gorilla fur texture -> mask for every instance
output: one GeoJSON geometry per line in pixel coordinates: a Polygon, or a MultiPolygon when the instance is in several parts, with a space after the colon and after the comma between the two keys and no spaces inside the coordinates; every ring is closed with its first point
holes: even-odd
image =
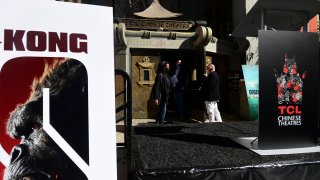
{"type": "Polygon", "coordinates": [[[50,123],[60,134],[87,163],[89,162],[88,153],[88,108],[87,73],[83,64],[76,60],[70,59],[68,60],[58,60],[50,66],[46,66],[44,73],[41,78],[35,79],[32,85],[32,91],[28,100],[23,104],[17,105],[16,109],[11,113],[7,125],[7,132],[12,138],[21,139],[21,143],[12,149],[10,165],[5,169],[4,180],[34,180],[53,179],[66,180],[75,179],[79,180],[83,179],[87,179],[84,175],[42,128],[42,104],[43,99],[42,94],[42,88],[50,88],[50,123]]]}

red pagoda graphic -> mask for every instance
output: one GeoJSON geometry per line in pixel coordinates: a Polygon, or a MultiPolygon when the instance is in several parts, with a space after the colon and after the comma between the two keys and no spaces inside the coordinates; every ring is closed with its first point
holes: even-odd
{"type": "Polygon", "coordinates": [[[303,99],[303,81],[306,77],[306,71],[305,71],[300,75],[298,72],[298,68],[295,59],[294,55],[293,58],[288,58],[287,52],[285,55],[285,60],[281,75],[279,77],[275,69],[274,70],[274,74],[276,78],[277,84],[278,100],[278,104],[301,104],[303,99]]]}

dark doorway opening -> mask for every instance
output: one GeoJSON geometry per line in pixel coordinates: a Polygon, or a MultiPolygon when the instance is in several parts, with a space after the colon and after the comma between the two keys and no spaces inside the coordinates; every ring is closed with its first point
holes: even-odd
{"type": "Polygon", "coordinates": [[[176,100],[177,100],[175,91],[182,91],[174,87],[172,88],[172,92],[169,100],[168,109],[168,116],[173,118],[178,121],[187,121],[193,119],[203,121],[204,119],[204,107],[200,91],[199,89],[201,85],[203,79],[204,69],[204,56],[203,51],[199,50],[164,50],[160,52],[161,61],[162,60],[169,62],[171,70],[170,72],[170,76],[173,76],[175,72],[176,61],[181,59],[185,78],[186,78],[187,84],[183,91],[183,113],[182,118],[178,113],[176,100]]]}

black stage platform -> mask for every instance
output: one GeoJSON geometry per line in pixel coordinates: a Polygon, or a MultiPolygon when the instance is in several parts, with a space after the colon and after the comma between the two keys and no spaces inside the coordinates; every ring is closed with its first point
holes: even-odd
{"type": "Polygon", "coordinates": [[[246,122],[203,123],[168,124],[163,126],[149,125],[142,125],[134,127],[132,139],[132,153],[134,165],[134,175],[136,179],[169,180],[237,180],[241,179],[250,180],[318,180],[320,179],[320,153],[313,153],[286,155],[261,156],[241,146],[228,138],[237,137],[250,137],[257,136],[258,122],[246,122]]]}

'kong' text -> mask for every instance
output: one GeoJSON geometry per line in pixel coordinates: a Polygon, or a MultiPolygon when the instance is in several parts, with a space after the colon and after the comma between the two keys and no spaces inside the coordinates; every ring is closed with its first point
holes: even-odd
{"type": "Polygon", "coordinates": [[[54,32],[32,31],[18,30],[4,29],[4,50],[9,51],[15,50],[20,51],[29,51],[42,52],[46,51],[51,52],[65,52],[82,53],[80,52],[88,53],[87,36],[86,34],[74,33],[69,34],[64,32],[54,32]]]}

